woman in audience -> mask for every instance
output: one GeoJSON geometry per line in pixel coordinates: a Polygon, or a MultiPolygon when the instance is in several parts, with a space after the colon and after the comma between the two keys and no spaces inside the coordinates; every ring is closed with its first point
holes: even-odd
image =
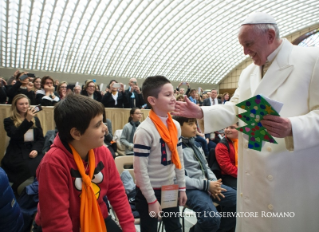
{"type": "Polygon", "coordinates": [[[81,92],[81,94],[89,97],[97,101],[101,102],[102,98],[102,96],[100,92],[98,91],[96,91],[96,84],[91,80],[87,80],[87,82],[85,84],[84,88],[81,92]]]}
{"type": "Polygon", "coordinates": [[[104,95],[102,99],[102,102],[105,107],[112,108],[124,108],[124,104],[128,104],[128,100],[125,93],[124,86],[122,83],[119,83],[115,80],[111,80],[108,87],[108,90],[104,95]],[[120,84],[120,87],[113,87],[115,83],[118,84],[120,84]]]}
{"type": "Polygon", "coordinates": [[[120,142],[126,147],[125,152],[126,155],[133,155],[133,148],[134,146],[133,141],[133,137],[137,127],[139,126],[141,117],[142,117],[142,114],[140,109],[136,107],[135,107],[130,110],[130,116],[128,120],[128,122],[124,127],[120,138],[120,142]]]}
{"type": "Polygon", "coordinates": [[[223,93],[222,98],[222,104],[224,104],[228,101],[230,100],[230,96],[228,92],[224,92],[226,93],[223,93]]]}
{"type": "Polygon", "coordinates": [[[44,143],[43,133],[39,119],[35,116],[37,111],[33,108],[30,108],[30,101],[26,95],[22,94],[18,94],[13,99],[11,107],[11,112],[12,116],[4,119],[4,127],[10,140],[9,144],[6,150],[6,154],[2,160],[2,167],[6,172],[10,181],[14,183],[12,187],[15,191],[19,185],[32,176],[34,176],[37,168],[43,156],[42,154],[42,150],[44,143]]]}
{"type": "Polygon", "coordinates": [[[44,76],[41,80],[41,89],[36,91],[36,104],[40,104],[43,106],[54,106],[60,100],[56,93],[55,94],[55,89],[53,84],[54,82],[53,78],[49,76],[44,76]]]}
{"type": "Polygon", "coordinates": [[[41,78],[40,77],[36,77],[33,81],[35,91],[42,89],[41,88],[41,78]]]}
{"type": "Polygon", "coordinates": [[[8,102],[8,104],[11,104],[14,97],[19,94],[23,94],[27,96],[30,100],[31,105],[35,105],[35,96],[34,91],[28,91],[28,86],[27,88],[29,81],[29,77],[25,78],[24,80],[20,80],[20,76],[21,77],[27,74],[27,72],[21,72],[23,73],[18,73],[17,78],[17,80],[15,84],[11,86],[11,88],[7,90],[7,96],[9,97],[8,102]]]}
{"type": "Polygon", "coordinates": [[[215,153],[216,159],[219,165],[221,170],[222,178],[224,184],[234,188],[237,188],[237,179],[238,155],[237,157],[238,151],[238,131],[235,129],[239,126],[237,124],[233,124],[233,125],[226,128],[225,131],[225,137],[221,140],[225,140],[218,143],[215,149],[215,153]]]}
{"type": "Polygon", "coordinates": [[[57,91],[60,99],[61,100],[65,98],[67,94],[67,82],[65,81],[63,81],[59,83],[57,87],[57,91]]]}

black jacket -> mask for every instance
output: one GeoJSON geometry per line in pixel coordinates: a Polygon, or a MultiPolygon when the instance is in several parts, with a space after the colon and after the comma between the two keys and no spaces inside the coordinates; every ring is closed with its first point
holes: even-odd
{"type": "MultiPolygon", "coordinates": [[[[102,96],[100,92],[96,91],[93,93],[93,97],[95,101],[96,99],[96,101],[101,102],[102,98],[102,96]]],[[[82,90],[81,93],[81,95],[88,96],[88,94],[86,90],[82,90]]]]}
{"type": "Polygon", "coordinates": [[[7,90],[7,96],[9,97],[8,102],[8,104],[11,104],[14,97],[19,94],[23,94],[27,96],[30,100],[31,105],[35,105],[36,103],[35,99],[35,95],[34,91],[28,91],[27,89],[23,89],[19,87],[23,84],[19,81],[17,81],[14,85],[10,86],[12,87],[7,90]]]}
{"type": "Polygon", "coordinates": [[[118,92],[117,105],[115,105],[115,101],[112,96],[112,93],[108,92],[106,92],[102,99],[102,102],[105,107],[110,108],[124,108],[125,104],[129,104],[127,103],[127,99],[125,93],[121,92],[118,92]]]}
{"type": "Polygon", "coordinates": [[[143,97],[141,93],[139,94],[135,91],[133,91],[135,96],[135,98],[131,98],[132,94],[132,93],[128,88],[126,91],[125,89],[125,93],[127,100],[127,105],[126,103],[124,107],[127,108],[131,108],[136,107],[140,108],[145,104],[144,101],[143,97]]]}
{"type": "Polygon", "coordinates": [[[8,176],[10,181],[14,183],[13,188],[17,187],[23,182],[30,177],[35,175],[38,166],[43,156],[42,151],[44,140],[42,128],[39,119],[35,116],[35,121],[36,127],[32,128],[33,122],[31,121],[29,122],[25,119],[18,128],[15,126],[13,120],[9,117],[4,119],[4,127],[10,140],[9,144],[6,150],[6,153],[2,160],[2,167],[6,172],[8,176]],[[24,142],[24,134],[30,129],[33,129],[33,133],[34,141],[30,142],[24,142]],[[34,158],[30,158],[29,154],[32,150],[36,150],[39,154],[34,158]]]}

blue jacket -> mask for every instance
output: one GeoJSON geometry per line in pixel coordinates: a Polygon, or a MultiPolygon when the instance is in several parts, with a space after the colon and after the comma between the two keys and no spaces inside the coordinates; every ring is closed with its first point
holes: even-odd
{"type": "Polygon", "coordinates": [[[13,232],[19,232],[23,230],[23,226],[24,224],[23,220],[23,216],[20,210],[20,208],[16,200],[12,189],[10,185],[9,186],[9,181],[7,176],[4,170],[0,167],[0,231],[13,232]]]}

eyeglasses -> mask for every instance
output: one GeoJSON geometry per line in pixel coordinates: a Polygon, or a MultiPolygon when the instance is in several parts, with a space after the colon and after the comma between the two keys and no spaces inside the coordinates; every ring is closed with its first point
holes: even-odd
{"type": "Polygon", "coordinates": [[[95,86],[87,86],[90,88],[95,88],[95,86]]]}
{"type": "Polygon", "coordinates": [[[63,89],[68,87],[64,86],[60,86],[60,88],[61,88],[63,89]]]}

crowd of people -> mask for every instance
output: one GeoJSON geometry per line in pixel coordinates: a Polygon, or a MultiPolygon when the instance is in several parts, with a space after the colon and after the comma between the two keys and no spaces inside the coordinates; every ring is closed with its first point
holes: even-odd
{"type": "MultiPolygon", "coordinates": [[[[139,86],[136,78],[131,78],[128,83],[128,88],[125,89],[125,85],[123,83],[119,83],[115,80],[111,80],[107,86],[100,90],[100,86],[95,80],[87,79],[83,85],[79,85],[78,82],[74,84],[54,79],[50,76],[36,77],[32,74],[23,80],[19,79],[24,75],[28,75],[28,73],[16,70],[12,77],[10,77],[7,81],[2,77],[0,77],[0,104],[11,104],[13,97],[20,93],[26,95],[30,100],[30,105],[40,104],[43,106],[53,106],[68,94],[79,94],[91,97],[93,99],[102,103],[106,108],[130,108],[137,107],[141,109],[147,109],[148,107],[142,96],[141,87],[139,86]]],[[[218,102],[223,104],[230,99],[230,94],[226,92],[222,94],[217,94],[217,90],[213,91],[209,90],[204,91],[201,87],[197,89],[191,89],[189,82],[180,82],[174,91],[174,96],[179,100],[183,100],[185,94],[191,101],[200,106],[207,105],[208,103],[207,99],[214,98],[218,99],[218,102]],[[187,90],[183,87],[180,86],[185,85],[187,86],[187,90]]]]}

